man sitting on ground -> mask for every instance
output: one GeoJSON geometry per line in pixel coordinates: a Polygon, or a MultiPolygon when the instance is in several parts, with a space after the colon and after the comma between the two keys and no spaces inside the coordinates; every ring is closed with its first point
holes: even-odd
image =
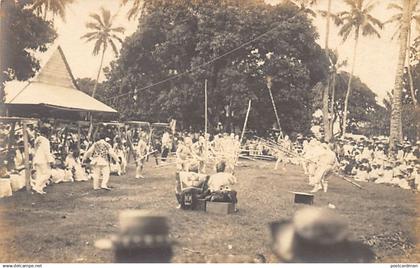
{"type": "Polygon", "coordinates": [[[227,196],[232,203],[237,203],[237,197],[236,199],[237,192],[232,189],[232,185],[236,184],[237,180],[235,176],[230,173],[225,172],[226,164],[223,160],[216,165],[216,173],[210,176],[208,183],[207,183],[211,198],[210,197],[210,201],[223,201],[221,200],[214,200],[214,197],[220,195],[227,196]]]}

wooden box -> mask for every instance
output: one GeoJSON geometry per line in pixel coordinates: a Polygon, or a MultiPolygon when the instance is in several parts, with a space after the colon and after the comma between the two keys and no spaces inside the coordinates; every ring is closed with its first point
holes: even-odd
{"type": "Polygon", "coordinates": [[[198,211],[206,211],[206,200],[204,199],[198,199],[194,207],[193,206],[193,210],[198,211]]]}
{"type": "Polygon", "coordinates": [[[236,208],[236,204],[232,203],[220,202],[206,202],[206,212],[211,213],[220,214],[224,214],[224,215],[228,214],[232,214],[234,213],[236,208]]]}
{"type": "Polygon", "coordinates": [[[304,204],[311,205],[314,203],[314,196],[315,195],[306,193],[300,192],[293,192],[294,196],[294,203],[300,204],[304,204]]]}

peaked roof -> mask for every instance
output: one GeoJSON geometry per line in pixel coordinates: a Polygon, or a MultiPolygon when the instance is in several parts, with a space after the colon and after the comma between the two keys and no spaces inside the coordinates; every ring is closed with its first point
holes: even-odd
{"type": "Polygon", "coordinates": [[[23,86],[11,85],[7,84],[5,89],[6,93],[6,99],[5,103],[11,105],[40,105],[57,109],[84,112],[94,112],[117,113],[117,111],[103,103],[91,97],[78,89],[73,75],[60,46],[56,50],[34,79],[28,82],[23,86]]]}
{"type": "Polygon", "coordinates": [[[78,89],[73,75],[65,57],[63,51],[59,45],[58,47],[52,55],[47,62],[42,68],[34,80],[34,81],[49,84],[71,88],[78,89]]]}

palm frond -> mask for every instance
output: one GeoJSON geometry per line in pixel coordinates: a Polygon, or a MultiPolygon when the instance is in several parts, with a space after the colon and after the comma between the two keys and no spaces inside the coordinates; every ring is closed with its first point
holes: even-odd
{"type": "Polygon", "coordinates": [[[397,10],[402,12],[403,11],[403,7],[401,5],[394,3],[390,3],[387,7],[387,9],[391,10],[392,9],[397,10]]]}
{"type": "Polygon", "coordinates": [[[103,23],[101,18],[100,15],[99,15],[95,13],[91,13],[89,16],[99,23],[103,28],[105,26],[104,23],[103,23]]]}
{"type": "Polygon", "coordinates": [[[110,38],[109,43],[116,57],[118,55],[118,51],[116,46],[112,39],[111,40],[110,38]]]}
{"type": "Polygon", "coordinates": [[[357,0],[343,0],[343,2],[344,2],[352,8],[357,8],[357,0]]]}
{"type": "Polygon", "coordinates": [[[369,24],[365,24],[362,28],[362,34],[363,36],[367,36],[376,35],[379,39],[381,36],[378,30],[374,27],[372,26],[374,25],[367,23],[369,24]]]}
{"type": "Polygon", "coordinates": [[[101,26],[96,23],[92,22],[89,22],[85,24],[86,28],[100,31],[102,29],[101,26]]]}
{"type": "Polygon", "coordinates": [[[342,26],[338,34],[343,37],[343,41],[346,41],[348,37],[352,31],[353,27],[353,24],[350,22],[348,22],[342,26]]]}
{"type": "Polygon", "coordinates": [[[99,33],[95,32],[91,32],[87,33],[79,38],[83,39],[87,39],[93,37],[91,36],[95,36],[99,33]]]}
{"type": "Polygon", "coordinates": [[[381,29],[383,28],[384,24],[383,22],[376,18],[371,15],[372,14],[367,14],[366,17],[370,23],[371,23],[377,27],[381,29]]]}
{"type": "Polygon", "coordinates": [[[110,11],[102,7],[101,9],[103,22],[105,26],[109,26],[111,22],[111,15],[110,11]]]}
{"type": "MultiPolygon", "coordinates": [[[[338,14],[337,14],[330,12],[330,17],[337,26],[341,25],[343,22],[343,21],[338,14]]],[[[328,11],[322,10],[318,10],[318,13],[323,17],[327,17],[328,13],[328,11]]]]}
{"type": "Polygon", "coordinates": [[[392,16],[391,17],[391,18],[386,21],[385,20],[385,24],[396,23],[401,22],[402,18],[402,14],[401,13],[397,13],[399,14],[396,14],[392,16]]]}
{"type": "Polygon", "coordinates": [[[362,12],[366,14],[372,12],[373,9],[378,5],[378,1],[374,0],[370,2],[369,2],[363,10],[362,12]]]}
{"type": "Polygon", "coordinates": [[[122,5],[126,5],[129,1],[132,1],[133,2],[130,9],[127,12],[127,18],[130,20],[138,16],[138,15],[142,9],[144,9],[146,2],[145,0],[122,0],[122,5]]]}
{"type": "Polygon", "coordinates": [[[118,36],[114,34],[112,34],[109,36],[115,39],[121,43],[123,43],[122,37],[121,39],[119,36],[118,36]]]}
{"type": "Polygon", "coordinates": [[[91,36],[86,39],[86,43],[90,42],[94,40],[98,40],[96,39],[100,38],[98,34],[94,34],[96,35],[91,36]]]}
{"type": "Polygon", "coordinates": [[[97,56],[98,55],[100,51],[102,46],[105,46],[103,45],[107,43],[104,43],[102,39],[98,39],[95,44],[93,52],[93,55],[97,56]]]}
{"type": "Polygon", "coordinates": [[[117,27],[113,28],[110,28],[111,31],[119,33],[124,33],[125,32],[125,28],[123,27],[117,27]]]}

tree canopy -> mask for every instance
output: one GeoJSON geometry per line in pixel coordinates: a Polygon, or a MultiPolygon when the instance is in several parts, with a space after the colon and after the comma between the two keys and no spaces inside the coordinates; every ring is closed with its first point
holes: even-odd
{"type": "MultiPolygon", "coordinates": [[[[19,1],[9,0],[5,0],[1,2],[0,30],[1,34],[1,39],[6,41],[0,42],[0,86],[3,87],[3,82],[15,79],[20,80],[26,80],[33,76],[40,67],[39,62],[31,52],[37,51],[42,52],[46,51],[48,44],[52,43],[57,36],[52,24],[35,15],[31,9],[27,8],[32,4],[32,0],[23,0],[19,1]]],[[[4,95],[0,94],[0,99],[3,100],[4,95]]]]}
{"type": "MultiPolygon", "coordinates": [[[[349,106],[348,127],[351,133],[367,135],[382,135],[386,131],[383,127],[390,124],[386,120],[386,116],[384,114],[386,109],[378,104],[376,98],[376,94],[365,84],[357,77],[353,77],[352,89],[349,101],[349,106]],[[378,124],[383,124],[385,120],[387,123],[379,127],[378,124]]],[[[335,122],[338,122],[340,134],[343,130],[343,110],[347,88],[347,84],[350,74],[342,71],[337,74],[337,81],[335,85],[334,113],[331,119],[335,122]]],[[[322,106],[322,87],[316,87],[315,89],[314,108],[319,110],[322,106]]]]}
{"type": "Polygon", "coordinates": [[[166,121],[170,118],[177,118],[183,127],[202,128],[204,113],[204,80],[208,79],[209,117],[212,127],[221,121],[229,130],[242,124],[248,100],[253,99],[253,107],[249,121],[250,128],[269,129],[276,120],[266,84],[266,76],[271,76],[273,81],[272,90],[279,113],[282,127],[286,132],[309,132],[312,112],[311,97],[311,88],[326,76],[328,65],[322,50],[316,42],[318,35],[308,15],[297,6],[289,2],[275,6],[268,5],[261,1],[218,0],[206,1],[162,1],[154,0],[146,5],[147,9],[140,19],[137,31],[124,42],[118,59],[112,63],[106,74],[107,79],[104,83],[104,93],[108,98],[108,103],[113,105],[127,118],[156,121],[166,121]],[[248,41],[257,38],[255,42],[248,41]]]}

